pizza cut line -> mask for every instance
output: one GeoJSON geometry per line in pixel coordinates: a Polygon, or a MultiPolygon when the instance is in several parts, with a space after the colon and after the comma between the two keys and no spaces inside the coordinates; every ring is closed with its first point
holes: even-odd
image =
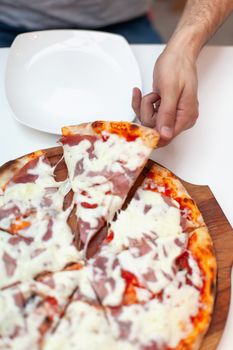
{"type": "Polygon", "coordinates": [[[63,150],[63,157],[58,164],[48,158],[45,151],[38,151],[7,164],[0,171],[0,266],[1,270],[0,289],[0,350],[51,350],[101,350],[105,349],[120,350],[188,350],[198,349],[210,323],[214,302],[216,274],[216,264],[212,241],[199,209],[178,179],[166,169],[155,164],[144,175],[143,182],[136,186],[129,199],[128,195],[159,139],[159,135],[153,130],[126,122],[96,122],[63,128],[61,142],[63,150]],[[60,166],[62,175],[57,175],[60,166]]]}

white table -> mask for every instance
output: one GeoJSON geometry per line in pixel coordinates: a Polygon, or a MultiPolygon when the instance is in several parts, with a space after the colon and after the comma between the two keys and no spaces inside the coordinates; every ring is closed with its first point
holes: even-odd
{"type": "MultiPolygon", "coordinates": [[[[232,96],[233,90],[233,47],[208,47],[203,50],[198,63],[200,115],[197,125],[193,128],[180,136],[171,144],[167,147],[156,151],[152,158],[169,168],[185,180],[197,184],[209,185],[228,219],[233,224],[233,149],[233,100],[232,96]]],[[[42,133],[20,125],[11,116],[4,90],[4,72],[9,49],[0,49],[0,147],[1,151],[0,158],[0,164],[37,149],[54,146],[57,139],[56,136],[42,133]]],[[[163,49],[163,45],[136,45],[132,47],[142,72],[143,88],[144,93],[150,92],[152,84],[152,71],[155,60],[163,49]]],[[[222,341],[217,350],[232,350],[231,333],[233,326],[233,306],[232,304],[227,324],[222,341]]]]}

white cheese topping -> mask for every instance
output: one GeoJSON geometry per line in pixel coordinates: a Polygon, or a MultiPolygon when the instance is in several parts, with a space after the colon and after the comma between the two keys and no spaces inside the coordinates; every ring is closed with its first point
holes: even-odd
{"type": "Polygon", "coordinates": [[[155,299],[148,302],[143,306],[138,304],[122,307],[119,317],[113,317],[109,311],[108,314],[112,331],[115,337],[120,337],[120,324],[117,322],[130,323],[128,338],[132,343],[135,342],[148,346],[154,342],[159,346],[166,344],[167,347],[175,348],[181,339],[182,339],[188,335],[192,328],[190,317],[195,315],[198,311],[199,307],[199,293],[196,289],[186,285],[179,289],[171,285],[165,293],[169,294],[169,299],[168,297],[161,303],[159,300],[155,299]]]}
{"type": "Polygon", "coordinates": [[[112,251],[116,253],[129,246],[129,239],[141,239],[143,234],[154,239],[162,237],[175,237],[182,233],[182,229],[180,223],[181,218],[179,209],[169,205],[164,201],[162,196],[158,193],[139,188],[136,195],[140,199],[133,198],[125,211],[121,211],[116,221],[111,224],[111,229],[114,234],[114,238],[109,245],[112,251]],[[149,209],[146,212],[145,209],[149,209]]]}
{"type": "Polygon", "coordinates": [[[24,213],[27,209],[31,208],[35,208],[40,210],[42,202],[43,197],[47,195],[51,200],[53,205],[53,209],[61,210],[65,192],[64,194],[65,187],[63,182],[59,183],[55,181],[53,174],[54,168],[48,164],[44,162],[44,157],[40,157],[37,164],[35,168],[28,170],[28,174],[38,176],[34,183],[12,183],[8,186],[3,194],[1,201],[2,205],[11,202],[18,206],[21,212],[24,213]],[[47,194],[52,187],[56,191],[47,194]]]}
{"type": "Polygon", "coordinates": [[[91,143],[91,141],[85,139],[81,141],[76,145],[71,146],[64,144],[64,156],[67,166],[72,188],[77,195],[75,200],[77,204],[77,214],[80,219],[90,225],[89,229],[85,228],[85,235],[80,234],[87,237],[85,242],[86,246],[98,229],[99,221],[104,218],[107,221],[111,221],[116,211],[120,209],[123,203],[126,194],[134,181],[127,172],[132,172],[138,170],[143,164],[152,150],[145,145],[139,137],[134,142],[129,142],[115,134],[105,135],[105,141],[100,138],[91,143]],[[114,187],[114,181],[119,182],[124,181],[125,185],[121,185],[124,189],[118,193],[114,187]],[[119,180],[119,175],[123,177],[119,180]],[[84,203],[89,205],[82,205],[84,203]]]}
{"type": "Polygon", "coordinates": [[[80,184],[80,189],[75,197],[75,201],[77,205],[77,214],[79,218],[85,222],[89,223],[91,229],[95,229],[98,225],[99,219],[102,218],[108,218],[108,220],[112,220],[114,214],[119,208],[122,204],[122,198],[116,195],[106,194],[111,189],[108,183],[101,185],[89,188],[88,191],[90,197],[87,198],[86,196],[82,195],[82,188],[85,189],[85,184],[80,184]],[[82,202],[83,203],[88,203],[91,205],[97,205],[90,208],[83,206],[82,202]]]}
{"type": "MultiPolygon", "coordinates": [[[[83,168],[86,174],[92,172],[96,172],[100,173],[104,171],[117,172],[124,173],[126,168],[131,171],[135,171],[148,157],[151,151],[151,149],[144,144],[140,138],[137,138],[134,142],[129,142],[125,139],[115,134],[109,134],[106,142],[101,139],[96,140],[93,145],[93,153],[94,157],[90,159],[89,154],[91,146],[91,142],[87,140],[82,140],[79,144],[74,146],[64,145],[64,155],[67,166],[74,191],[78,189],[79,176],[75,176],[75,171],[77,163],[81,160],[83,160],[83,168]]],[[[92,180],[88,177],[86,181],[90,181],[92,180]]]]}
{"type": "Polygon", "coordinates": [[[55,334],[48,334],[45,339],[45,344],[43,348],[45,350],[84,350],[88,349],[95,350],[134,350],[136,347],[126,342],[115,340],[111,335],[108,323],[107,322],[103,310],[95,306],[93,306],[81,301],[73,301],[69,306],[64,317],[61,321],[57,329],[55,334]]]}
{"type": "MultiPolygon", "coordinates": [[[[68,181],[60,182],[56,182],[53,175],[54,168],[45,162],[43,155],[38,161],[34,169],[28,169],[27,173],[31,175],[38,175],[34,183],[10,183],[7,187],[1,198],[3,205],[2,210],[11,210],[14,206],[18,207],[21,214],[25,213],[29,213],[27,217],[22,221],[29,223],[14,236],[10,235],[5,232],[1,232],[0,237],[0,265],[1,271],[0,288],[4,287],[18,281],[24,281],[35,276],[44,271],[56,271],[63,268],[67,264],[82,259],[83,252],[78,252],[73,243],[73,235],[67,223],[69,212],[72,208],[64,212],[62,208],[65,194],[70,190],[68,181]],[[17,241],[18,233],[23,238],[17,241]]],[[[11,214],[4,217],[0,221],[0,228],[7,230],[15,223],[18,214],[12,210],[11,214]]]]}
{"type": "Polygon", "coordinates": [[[102,297],[102,295],[98,295],[100,300],[103,305],[117,306],[121,303],[123,294],[125,289],[125,282],[121,275],[121,267],[115,257],[112,253],[108,254],[108,252],[104,252],[101,256],[101,254],[98,256],[102,257],[105,261],[104,267],[95,266],[99,264],[97,259],[97,264],[95,263],[95,259],[89,262],[89,273],[90,279],[93,283],[96,288],[96,292],[98,293],[98,288],[105,287],[106,291],[102,297]]]}
{"type": "Polygon", "coordinates": [[[82,273],[83,275],[82,270],[77,271],[66,271],[55,273],[47,278],[52,280],[52,285],[46,284],[42,282],[28,281],[7,289],[0,293],[0,349],[6,349],[9,344],[11,350],[23,350],[32,348],[34,350],[39,349],[39,342],[40,334],[39,329],[48,314],[48,309],[43,303],[48,296],[56,299],[59,309],[57,315],[51,307],[49,313],[54,312],[54,326],[59,319],[59,313],[65,306],[69,297],[73,292],[80,280],[82,273]],[[18,328],[18,335],[12,338],[12,336],[18,328]],[[22,301],[22,305],[20,305],[20,300],[22,301]],[[17,298],[19,299],[18,304],[17,303],[17,298]]]}
{"type": "Polygon", "coordinates": [[[78,261],[83,258],[83,252],[78,252],[73,243],[73,235],[69,227],[66,222],[66,217],[65,213],[62,213],[54,219],[51,231],[51,237],[49,234],[47,240],[44,239],[48,229],[49,219],[40,216],[31,218],[31,227],[21,231],[21,236],[25,237],[26,240],[31,239],[30,242],[22,240],[16,244],[10,243],[14,237],[0,230],[0,267],[1,271],[0,288],[9,285],[18,281],[24,281],[44,271],[56,271],[63,268],[68,263],[78,261]],[[6,253],[15,261],[12,272],[7,272],[7,267],[9,270],[9,263],[3,259],[6,253]]]}
{"type": "MultiPolygon", "coordinates": [[[[148,288],[151,292],[156,293],[160,292],[164,288],[171,283],[170,279],[174,279],[175,275],[173,270],[173,266],[176,258],[183,252],[183,248],[174,243],[174,238],[156,239],[156,244],[151,251],[145,254],[141,255],[140,253],[136,256],[132,252],[136,249],[126,250],[120,253],[119,253],[118,257],[121,267],[125,270],[129,271],[135,275],[142,284],[144,286],[148,288]],[[147,276],[150,271],[154,271],[155,278],[156,279],[152,280],[147,276]]],[[[186,242],[186,235],[183,234],[180,238],[180,242],[186,242]]]]}

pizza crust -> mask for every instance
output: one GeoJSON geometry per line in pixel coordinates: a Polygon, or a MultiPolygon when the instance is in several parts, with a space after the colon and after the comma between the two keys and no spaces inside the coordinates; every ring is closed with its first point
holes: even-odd
{"type": "Polygon", "coordinates": [[[4,188],[6,185],[12,178],[14,176],[31,160],[41,156],[46,153],[44,152],[46,151],[39,150],[31,153],[21,157],[14,160],[12,160],[4,164],[0,167],[0,189],[4,190],[4,188]]]}
{"type": "Polygon", "coordinates": [[[207,227],[203,226],[193,231],[190,235],[189,243],[188,247],[193,256],[197,259],[203,275],[203,281],[205,281],[201,296],[201,303],[203,303],[203,308],[201,309],[196,317],[196,325],[193,330],[186,339],[185,339],[177,346],[176,350],[183,350],[185,345],[185,349],[192,350],[198,350],[200,347],[204,337],[207,332],[210,325],[212,315],[214,307],[216,292],[217,268],[217,264],[212,240],[209,232],[207,227]]]}
{"type": "Polygon", "coordinates": [[[172,172],[158,164],[154,164],[150,169],[147,175],[148,179],[152,179],[158,188],[159,192],[175,200],[180,201],[181,205],[187,206],[191,212],[192,216],[192,222],[193,228],[204,226],[205,224],[203,217],[195,202],[191,197],[181,182],[172,172]]]}
{"type": "Polygon", "coordinates": [[[78,125],[71,126],[67,126],[62,128],[62,136],[66,136],[78,134],[93,135],[98,135],[100,132],[115,133],[124,137],[124,135],[138,135],[142,140],[145,146],[151,148],[155,148],[159,140],[159,134],[155,130],[136,124],[128,122],[115,122],[101,121],[97,121],[92,123],[85,123],[78,125]]]}

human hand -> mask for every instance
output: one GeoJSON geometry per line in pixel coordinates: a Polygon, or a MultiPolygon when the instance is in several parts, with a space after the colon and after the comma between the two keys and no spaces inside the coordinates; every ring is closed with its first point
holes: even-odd
{"type": "Polygon", "coordinates": [[[192,127],[196,122],[198,115],[197,84],[197,77],[195,60],[187,56],[178,48],[170,51],[168,47],[160,56],[155,64],[153,76],[153,92],[142,97],[141,92],[138,88],[134,88],[132,102],[132,106],[136,115],[141,121],[143,125],[155,128],[160,134],[161,138],[159,146],[163,146],[169,143],[172,139],[183,131],[192,127]]]}

